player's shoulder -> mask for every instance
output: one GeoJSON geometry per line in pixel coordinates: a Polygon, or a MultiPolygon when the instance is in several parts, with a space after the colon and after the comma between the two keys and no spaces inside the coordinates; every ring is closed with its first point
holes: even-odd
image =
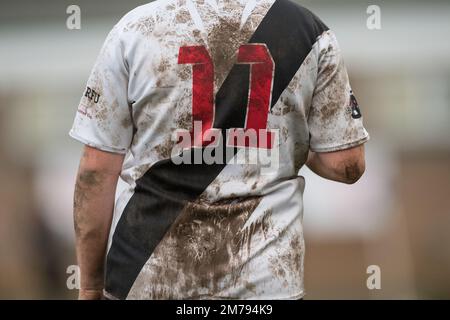
{"type": "Polygon", "coordinates": [[[121,31],[131,31],[137,29],[141,31],[145,30],[150,31],[154,26],[160,19],[167,12],[169,8],[175,7],[177,0],[156,0],[137,7],[131,10],[122,17],[116,25],[115,28],[121,31]]]}
{"type": "Polygon", "coordinates": [[[137,7],[131,10],[122,17],[121,21],[125,22],[129,22],[143,17],[152,16],[159,13],[167,7],[176,3],[176,0],[156,0],[137,7]]]}
{"type": "Polygon", "coordinates": [[[294,0],[275,0],[267,13],[265,20],[266,25],[272,25],[274,30],[280,30],[280,36],[284,35],[288,37],[296,38],[305,47],[311,48],[320,35],[328,29],[328,28],[317,15],[294,0]]]}
{"type": "Polygon", "coordinates": [[[285,12],[293,17],[297,21],[297,25],[306,32],[312,37],[316,37],[324,32],[329,30],[328,26],[326,25],[318,15],[309,9],[303,6],[294,0],[276,0],[282,2],[285,12]]]}

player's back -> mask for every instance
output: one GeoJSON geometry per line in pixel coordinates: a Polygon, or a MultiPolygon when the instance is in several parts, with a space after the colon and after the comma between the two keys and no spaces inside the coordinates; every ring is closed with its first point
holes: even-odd
{"type": "Polygon", "coordinates": [[[238,298],[296,299],[303,296],[303,267],[302,196],[305,181],[297,173],[305,162],[310,148],[317,151],[334,151],[363,141],[368,138],[360,119],[348,112],[350,89],[335,37],[320,20],[307,10],[288,0],[239,1],[235,0],[159,0],[133,10],[118,23],[108,37],[90,79],[71,134],[77,139],[104,150],[127,154],[121,177],[130,185],[117,200],[107,263],[106,292],[110,298],[238,298]]]}

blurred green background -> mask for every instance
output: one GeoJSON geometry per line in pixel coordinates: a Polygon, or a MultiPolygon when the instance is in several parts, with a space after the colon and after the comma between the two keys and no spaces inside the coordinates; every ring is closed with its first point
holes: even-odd
{"type": "MultiPolygon", "coordinates": [[[[306,178],[305,206],[306,262],[305,264],[307,299],[409,299],[450,298],[450,40],[450,1],[377,1],[311,0],[300,2],[316,13],[336,32],[342,48],[351,79],[365,118],[365,123],[372,139],[367,146],[367,173],[356,185],[346,186],[320,179],[305,168],[300,171],[306,178]],[[366,285],[367,267],[374,264],[381,268],[381,290],[369,290],[366,285]],[[368,5],[378,5],[381,9],[381,30],[369,30],[365,24],[369,16],[366,12],[368,5]]],[[[76,264],[73,246],[74,236],[72,224],[72,194],[81,145],[68,137],[75,111],[93,63],[108,32],[122,15],[145,1],[98,0],[94,1],[19,1],[0,1],[0,204],[0,299],[74,298],[78,292],[66,288],[67,266],[76,264]],[[66,9],[71,3],[81,7],[81,30],[68,30],[66,9]]]]}

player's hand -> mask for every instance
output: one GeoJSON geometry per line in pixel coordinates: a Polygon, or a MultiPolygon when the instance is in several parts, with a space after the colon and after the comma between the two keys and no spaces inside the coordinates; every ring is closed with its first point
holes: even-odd
{"type": "Polygon", "coordinates": [[[101,289],[80,289],[79,291],[78,300],[101,300],[103,297],[103,290],[101,289]]]}

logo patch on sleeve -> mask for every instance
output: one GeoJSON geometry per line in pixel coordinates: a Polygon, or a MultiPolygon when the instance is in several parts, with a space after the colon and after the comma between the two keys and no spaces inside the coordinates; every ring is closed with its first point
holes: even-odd
{"type": "Polygon", "coordinates": [[[362,114],[360,109],[356,98],[352,91],[350,91],[350,104],[349,108],[353,119],[358,119],[362,117],[362,114]]]}
{"type": "Polygon", "coordinates": [[[89,100],[95,102],[93,103],[98,103],[101,95],[97,92],[88,86],[87,87],[84,96],[88,98],[89,100]]]}

